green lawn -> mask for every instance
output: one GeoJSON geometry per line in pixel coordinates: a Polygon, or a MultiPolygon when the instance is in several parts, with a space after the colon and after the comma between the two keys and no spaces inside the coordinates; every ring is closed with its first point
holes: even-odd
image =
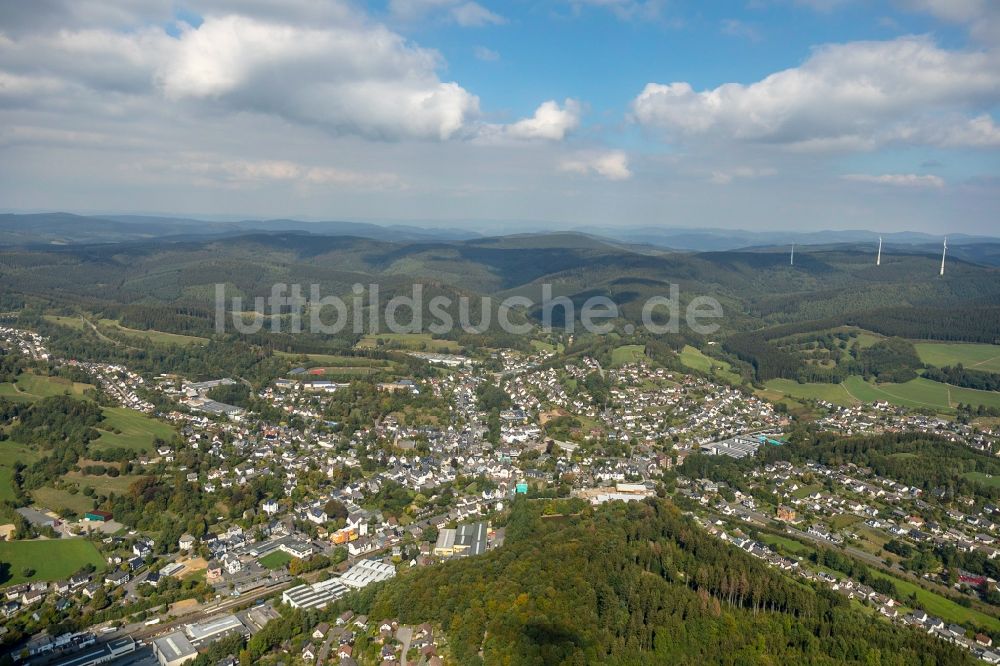
{"type": "Polygon", "coordinates": [[[844,406],[849,406],[858,402],[844,386],[839,384],[819,383],[807,383],[801,384],[795,380],[785,379],[774,379],[766,382],[765,386],[770,390],[776,391],[794,398],[804,399],[821,400],[844,406]]]}
{"type": "Polygon", "coordinates": [[[76,397],[82,397],[85,390],[94,386],[88,384],[73,382],[65,378],[40,375],[25,372],[18,376],[15,384],[7,383],[0,384],[0,396],[16,400],[25,400],[32,401],[47,397],[68,393],[76,397]]]}
{"type": "Polygon", "coordinates": [[[153,344],[166,345],[176,345],[205,344],[209,341],[203,337],[185,335],[153,330],[142,330],[125,327],[115,320],[103,319],[98,321],[98,325],[131,338],[140,340],[146,339],[153,344]]]}
{"type": "Polygon", "coordinates": [[[1000,372],[1000,345],[959,343],[917,342],[915,346],[920,359],[925,363],[939,367],[953,366],[961,362],[966,368],[994,372],[1000,372]]]}
{"type": "Polygon", "coordinates": [[[645,345],[623,345],[612,350],[611,359],[611,363],[613,367],[618,367],[626,364],[638,362],[645,358],[645,345]]]}
{"type": "Polygon", "coordinates": [[[112,407],[103,409],[105,420],[100,424],[101,436],[90,445],[97,450],[115,447],[122,447],[132,449],[138,452],[149,452],[153,450],[153,442],[156,436],[168,442],[173,436],[175,432],[171,426],[139,412],[126,408],[112,407]],[[116,428],[120,433],[112,432],[116,428]]]}
{"type": "Polygon", "coordinates": [[[428,333],[411,334],[382,333],[375,335],[366,335],[355,346],[360,349],[370,349],[378,347],[378,341],[382,339],[387,345],[391,343],[396,346],[415,351],[421,351],[445,353],[452,353],[460,351],[460,346],[457,342],[450,340],[441,340],[435,339],[428,333]]]}
{"type": "Polygon", "coordinates": [[[105,569],[104,559],[92,543],[84,539],[53,539],[26,541],[0,542],[0,561],[4,566],[0,578],[0,583],[5,585],[38,580],[50,581],[68,578],[86,564],[93,564],[99,572],[105,569]],[[34,574],[30,577],[23,576],[23,572],[26,567],[34,569],[34,574]]]}
{"type": "Polygon", "coordinates": [[[35,451],[19,443],[6,440],[0,442],[0,501],[14,499],[12,483],[13,464],[19,460],[26,464],[33,462],[39,457],[35,451]]]}
{"type": "Polygon", "coordinates": [[[915,408],[924,407],[946,412],[953,411],[955,406],[959,403],[1000,407],[1000,392],[979,391],[971,389],[956,387],[929,380],[921,377],[902,384],[880,384],[866,383],[859,377],[850,377],[845,382],[846,387],[854,397],[864,401],[884,400],[901,406],[915,408]]]}
{"type": "Polygon", "coordinates": [[[739,375],[731,371],[731,366],[725,362],[708,356],[701,351],[687,344],[681,351],[680,356],[681,363],[687,367],[708,374],[713,374],[731,383],[737,384],[741,383],[741,379],[739,375]]]}
{"type": "Polygon", "coordinates": [[[994,632],[1000,631],[1000,619],[971,608],[967,608],[935,592],[926,589],[914,583],[883,572],[870,567],[871,574],[877,577],[884,578],[892,581],[902,598],[896,599],[907,606],[911,606],[910,595],[915,592],[920,606],[929,614],[939,617],[948,623],[968,624],[984,626],[994,632]]]}
{"type": "Polygon", "coordinates": [[[982,485],[989,486],[996,488],[1000,488],[1000,476],[996,476],[980,472],[968,472],[962,475],[963,477],[982,485]]]}
{"type": "Polygon", "coordinates": [[[57,489],[51,486],[44,486],[30,491],[33,501],[38,505],[58,513],[65,509],[69,509],[81,516],[85,512],[94,508],[94,500],[80,492],[72,493],[68,490],[63,488],[57,489]]]}
{"type": "Polygon", "coordinates": [[[1000,408],[1000,392],[980,391],[947,385],[920,377],[905,383],[898,384],[865,382],[861,376],[850,376],[841,384],[811,383],[801,384],[793,380],[781,379],[770,380],[764,385],[769,389],[795,398],[823,400],[845,406],[863,402],[886,401],[895,405],[911,408],[927,408],[942,412],[953,412],[958,403],[991,406],[1000,408]]]}
{"type": "Polygon", "coordinates": [[[810,548],[798,541],[782,536],[764,532],[759,533],[760,540],[767,544],[777,546],[787,553],[798,556],[804,556],[811,552],[810,548]]]}
{"type": "Polygon", "coordinates": [[[274,570],[284,567],[291,562],[294,558],[288,554],[280,550],[276,550],[259,559],[260,565],[268,569],[274,570]]]}

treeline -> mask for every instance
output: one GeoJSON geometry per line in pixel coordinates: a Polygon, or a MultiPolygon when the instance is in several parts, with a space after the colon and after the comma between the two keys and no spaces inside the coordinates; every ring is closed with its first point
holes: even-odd
{"type": "Polygon", "coordinates": [[[947,366],[943,368],[929,367],[924,374],[926,378],[936,381],[962,387],[988,391],[1000,391],[1000,374],[984,371],[967,369],[961,363],[953,367],[947,366]]]}
{"type": "Polygon", "coordinates": [[[406,572],[376,590],[368,612],[371,617],[394,617],[408,623],[431,622],[445,629],[453,658],[459,663],[576,664],[592,663],[751,664],[807,663],[812,664],[972,664],[969,654],[915,631],[871,619],[825,588],[800,585],[746,554],[706,534],[668,501],[612,503],[595,510],[579,503],[520,501],[514,506],[504,547],[481,556],[406,572]]]}
{"type": "Polygon", "coordinates": [[[993,456],[965,446],[957,446],[942,436],[913,432],[844,437],[829,433],[816,433],[806,438],[794,438],[781,447],[762,447],[760,456],[767,461],[785,460],[795,462],[814,461],[833,467],[851,463],[869,468],[876,474],[922,489],[927,497],[937,495],[946,501],[960,495],[972,495],[992,500],[1000,499],[1000,488],[965,476],[969,471],[992,475],[1000,475],[1000,460],[993,456]]]}
{"type": "MultiPolygon", "coordinates": [[[[850,354],[842,358],[838,353],[834,367],[809,364],[806,356],[798,352],[794,353],[771,342],[790,327],[779,327],[781,331],[774,329],[768,331],[737,334],[727,339],[724,344],[725,349],[752,367],[757,381],[762,382],[777,378],[794,379],[803,382],[816,382],[839,383],[852,375],[861,375],[868,379],[873,377],[883,382],[907,382],[917,377],[917,370],[924,367],[913,344],[901,338],[890,338],[882,340],[867,348],[863,348],[856,344],[851,347],[850,354]]],[[[802,346],[801,339],[797,339],[794,344],[802,346]]]]}

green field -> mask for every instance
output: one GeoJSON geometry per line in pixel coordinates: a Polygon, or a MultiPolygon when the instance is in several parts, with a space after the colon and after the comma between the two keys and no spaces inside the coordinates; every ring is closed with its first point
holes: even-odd
{"type": "Polygon", "coordinates": [[[105,569],[104,559],[92,543],[84,539],[54,539],[43,540],[0,542],[0,563],[5,564],[4,572],[0,574],[0,584],[6,585],[38,580],[45,581],[53,581],[67,578],[86,564],[93,564],[99,572],[105,569]],[[34,575],[27,578],[22,575],[26,566],[35,569],[34,575]]]}
{"type": "Polygon", "coordinates": [[[966,625],[981,625],[995,632],[1000,630],[1000,618],[984,613],[972,608],[967,608],[935,592],[926,589],[916,584],[870,567],[871,574],[877,577],[892,580],[902,598],[897,600],[911,607],[910,595],[915,592],[920,606],[929,614],[939,617],[948,623],[956,623],[966,625]]]}
{"type": "Polygon", "coordinates": [[[64,316],[44,315],[44,319],[57,324],[82,331],[84,328],[84,321],[78,316],[64,316]]]}
{"type": "Polygon", "coordinates": [[[6,440],[0,442],[0,501],[7,500],[12,501],[14,497],[12,483],[13,466],[15,462],[20,461],[26,464],[33,462],[39,457],[35,451],[19,443],[6,440]]]}
{"type": "Polygon", "coordinates": [[[996,488],[1000,488],[1000,476],[996,476],[980,472],[968,472],[962,475],[965,478],[985,486],[988,486],[996,488]]]}
{"type": "Polygon", "coordinates": [[[274,570],[284,567],[291,562],[294,558],[288,554],[280,550],[276,550],[259,559],[260,565],[268,569],[274,570]]]}
{"type": "Polygon", "coordinates": [[[623,345],[612,350],[611,359],[611,363],[613,367],[618,367],[626,364],[639,362],[645,358],[645,345],[623,345]]]}
{"type": "Polygon", "coordinates": [[[209,341],[203,337],[185,335],[153,330],[142,330],[125,327],[115,320],[103,319],[98,321],[98,325],[131,338],[140,340],[146,339],[153,344],[164,345],[178,345],[205,344],[209,341]]]}
{"type": "Polygon", "coordinates": [[[15,383],[0,383],[0,396],[16,400],[26,400],[31,401],[43,398],[67,393],[76,397],[82,397],[86,389],[93,388],[93,385],[74,382],[61,377],[53,377],[28,373],[24,373],[18,376],[15,383]]]}
{"type": "Polygon", "coordinates": [[[794,380],[786,379],[773,379],[764,383],[768,390],[775,391],[794,398],[816,400],[823,400],[837,405],[848,406],[858,402],[841,384],[815,383],[800,383],[794,380]]]}
{"type": "Polygon", "coordinates": [[[915,346],[921,361],[927,364],[940,367],[951,366],[961,363],[967,368],[971,369],[994,372],[1000,372],[1000,345],[964,343],[917,342],[915,346]]]}
{"type": "Polygon", "coordinates": [[[72,493],[63,488],[57,489],[51,486],[44,486],[30,491],[31,498],[38,505],[57,513],[64,509],[68,509],[79,515],[94,508],[94,500],[84,495],[80,492],[72,493]]]}
{"type": "Polygon", "coordinates": [[[125,408],[114,407],[103,409],[105,420],[100,424],[101,436],[90,445],[97,450],[115,447],[122,447],[132,449],[138,452],[149,452],[153,450],[153,442],[156,436],[168,442],[174,435],[174,431],[171,426],[139,412],[125,408]],[[116,428],[120,433],[110,432],[116,428]]]}
{"type": "Polygon", "coordinates": [[[414,351],[421,351],[445,353],[454,353],[460,351],[460,346],[456,341],[435,339],[428,333],[411,334],[382,333],[375,335],[366,335],[355,346],[360,349],[371,349],[380,347],[378,343],[381,339],[387,348],[397,347],[414,351]]]}
{"type": "Polygon", "coordinates": [[[768,380],[765,385],[768,390],[775,391],[794,398],[821,400],[844,406],[865,402],[885,401],[895,405],[910,408],[927,408],[942,412],[953,412],[958,403],[991,406],[1000,408],[1000,392],[981,391],[951,386],[919,377],[906,383],[896,384],[878,384],[864,381],[861,376],[850,376],[841,384],[811,383],[801,384],[793,380],[783,379],[768,380]]]}
{"type": "Polygon", "coordinates": [[[902,384],[878,384],[866,383],[859,377],[852,377],[845,381],[845,386],[852,396],[864,401],[884,400],[897,405],[914,408],[924,407],[946,412],[953,411],[958,403],[990,406],[1000,408],[1000,392],[981,391],[947,385],[922,378],[918,378],[902,384]]]}
{"type": "Polygon", "coordinates": [[[690,368],[710,375],[714,375],[728,382],[736,384],[742,383],[740,376],[733,372],[730,365],[724,361],[719,360],[708,356],[701,351],[687,344],[680,352],[680,359],[682,364],[690,368]]]}

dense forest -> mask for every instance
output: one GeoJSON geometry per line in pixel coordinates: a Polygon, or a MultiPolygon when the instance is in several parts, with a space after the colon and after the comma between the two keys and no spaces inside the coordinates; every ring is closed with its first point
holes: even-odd
{"type": "Polygon", "coordinates": [[[430,621],[446,629],[452,654],[458,663],[561,664],[625,664],[648,663],[695,664],[970,664],[972,658],[953,647],[922,634],[872,619],[827,589],[807,587],[782,576],[736,548],[726,546],[699,529],[674,506],[663,500],[624,504],[616,503],[593,509],[579,501],[520,500],[513,509],[504,547],[480,557],[449,562],[442,566],[413,570],[364,595],[372,617],[395,617],[409,624],[430,621]]]}

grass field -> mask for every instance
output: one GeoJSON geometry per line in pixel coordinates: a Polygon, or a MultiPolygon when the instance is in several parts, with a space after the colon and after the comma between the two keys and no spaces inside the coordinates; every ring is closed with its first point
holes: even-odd
{"type": "Polygon", "coordinates": [[[78,316],[63,316],[45,315],[43,318],[48,321],[70,328],[83,331],[84,327],[84,321],[78,316]]]}
{"type": "Polygon", "coordinates": [[[914,345],[922,362],[939,367],[953,366],[959,363],[963,364],[966,368],[994,372],[1000,372],[1000,345],[965,343],[918,342],[914,345]]]}
{"type": "Polygon", "coordinates": [[[793,539],[782,536],[764,532],[761,532],[759,536],[760,540],[767,544],[777,546],[786,552],[798,556],[806,556],[811,550],[809,547],[793,539]]]}
{"type": "Polygon", "coordinates": [[[0,384],[0,396],[16,400],[34,401],[43,398],[67,393],[76,397],[82,397],[85,390],[94,386],[88,384],[73,382],[64,378],[39,375],[31,373],[22,373],[17,379],[15,383],[6,383],[0,384]]]}
{"type": "Polygon", "coordinates": [[[706,355],[701,351],[687,344],[681,351],[680,356],[681,363],[689,368],[709,374],[713,374],[731,383],[737,384],[741,383],[741,379],[739,375],[731,371],[731,366],[724,361],[712,358],[706,355]]]}
{"type": "Polygon", "coordinates": [[[0,501],[15,499],[11,483],[14,463],[19,460],[26,464],[35,461],[39,456],[35,451],[19,443],[6,440],[0,442],[0,501]]]}
{"type": "Polygon", "coordinates": [[[645,358],[645,345],[623,345],[612,350],[611,359],[611,363],[613,367],[618,367],[630,363],[635,363],[645,358]]]}
{"type": "Polygon", "coordinates": [[[895,405],[911,408],[927,408],[942,412],[954,412],[958,403],[991,406],[1000,408],[1000,392],[980,391],[948,385],[922,378],[899,384],[878,384],[864,381],[861,376],[850,376],[841,384],[811,383],[801,384],[793,380],[781,379],[769,380],[765,385],[769,391],[775,391],[794,398],[822,400],[845,406],[865,402],[886,401],[895,405]]]}
{"type": "Polygon", "coordinates": [[[871,574],[877,577],[884,578],[892,581],[903,598],[898,600],[907,605],[912,605],[910,598],[911,594],[915,593],[919,604],[927,613],[939,617],[949,623],[981,625],[995,632],[1000,630],[1000,618],[984,613],[972,608],[967,608],[935,592],[923,588],[916,584],[878,570],[871,568],[871,574]]]}
{"type": "Polygon", "coordinates": [[[848,406],[859,402],[841,384],[814,383],[807,383],[801,384],[795,380],[783,379],[773,379],[764,383],[768,390],[775,391],[793,398],[817,400],[823,400],[839,405],[848,406]]]}
{"type": "Polygon", "coordinates": [[[206,344],[208,340],[202,337],[177,334],[153,330],[141,330],[125,327],[115,320],[103,319],[98,321],[98,325],[131,338],[140,340],[146,339],[153,344],[164,345],[177,345],[206,344]]]}
{"type": "Polygon", "coordinates": [[[0,542],[0,563],[5,564],[6,575],[0,574],[0,584],[7,585],[36,580],[47,581],[65,579],[87,564],[93,564],[99,572],[105,569],[104,560],[94,545],[85,539],[55,539],[47,540],[0,542]],[[30,577],[23,577],[23,570],[27,567],[34,569],[34,574],[30,577]]]}
{"type": "Polygon", "coordinates": [[[132,449],[138,452],[148,452],[153,450],[153,442],[156,437],[168,441],[173,437],[174,431],[169,425],[136,411],[125,408],[112,407],[103,409],[105,420],[100,424],[101,436],[89,445],[98,450],[115,447],[122,447],[132,449]],[[119,433],[110,432],[114,429],[118,429],[119,433]]]}
{"type": "Polygon", "coordinates": [[[93,508],[94,502],[93,498],[87,497],[81,492],[72,493],[65,489],[57,489],[51,486],[44,486],[29,492],[32,498],[36,504],[58,513],[65,509],[69,509],[80,515],[93,508]]]}
{"type": "Polygon", "coordinates": [[[968,472],[962,475],[963,477],[980,484],[996,488],[1000,488],[1000,476],[995,476],[980,472],[968,472]]]}
{"type": "Polygon", "coordinates": [[[360,349],[368,349],[377,348],[379,340],[385,341],[386,345],[395,346],[414,351],[421,351],[445,353],[454,353],[460,351],[460,346],[456,341],[435,339],[428,333],[413,334],[382,333],[375,335],[366,335],[355,346],[360,349]]]}
{"type": "Polygon", "coordinates": [[[280,550],[276,550],[259,559],[259,563],[265,568],[273,570],[281,568],[285,566],[293,560],[292,556],[280,550]]]}

